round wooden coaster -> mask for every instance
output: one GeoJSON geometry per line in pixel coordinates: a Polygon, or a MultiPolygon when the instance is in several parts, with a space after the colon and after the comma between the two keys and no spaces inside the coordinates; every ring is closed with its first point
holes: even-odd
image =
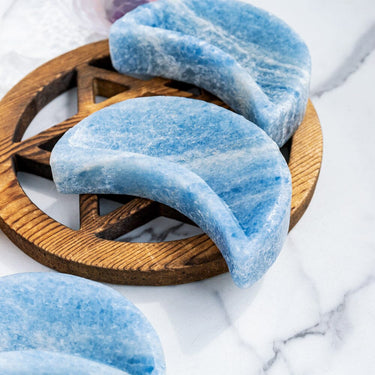
{"type": "MultiPolygon", "coordinates": [[[[158,78],[147,81],[142,81],[116,73],[111,66],[107,40],[84,46],[61,56],[39,67],[20,82],[5,96],[0,105],[0,227],[15,244],[31,257],[43,264],[59,271],[78,275],[100,281],[124,284],[151,285],[164,285],[184,283],[204,279],[227,271],[227,266],[219,251],[206,234],[176,241],[153,243],[128,243],[113,240],[160,215],[188,222],[181,214],[159,203],[134,197],[118,196],[114,198],[122,202],[122,206],[107,215],[99,216],[99,197],[95,195],[81,195],[80,200],[80,229],[75,231],[53,220],[34,205],[22,189],[17,179],[17,171],[24,171],[48,178],[52,178],[49,163],[50,152],[56,142],[66,131],[88,115],[108,105],[134,97],[157,95],[174,95],[204,100],[226,107],[220,100],[203,90],[184,83],[158,78]],[[62,93],[76,86],[78,91],[78,114],[28,139],[21,141],[23,134],[36,114],[48,103],[62,93]],[[103,102],[95,103],[96,95],[107,97],[103,102]]],[[[298,222],[311,200],[319,174],[322,156],[322,136],[319,120],[312,104],[309,101],[304,121],[290,142],[282,150],[288,161],[293,183],[293,191],[290,229],[298,222]]]]}

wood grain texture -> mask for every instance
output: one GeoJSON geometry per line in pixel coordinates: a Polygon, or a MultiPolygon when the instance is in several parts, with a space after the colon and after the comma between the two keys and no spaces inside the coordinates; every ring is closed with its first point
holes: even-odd
{"type": "MultiPolygon", "coordinates": [[[[51,172],[49,164],[50,151],[64,132],[92,113],[113,103],[135,97],[157,95],[173,95],[205,100],[227,108],[219,99],[201,89],[179,82],[159,78],[143,81],[116,73],[110,63],[107,41],[101,41],[77,49],[48,62],[30,74],[14,87],[0,102],[0,227],[13,242],[26,253],[41,263],[59,271],[78,275],[96,280],[114,283],[145,285],[163,285],[185,283],[210,277],[227,271],[227,266],[219,251],[206,234],[176,241],[153,243],[129,243],[114,241],[119,236],[161,215],[189,222],[183,215],[166,206],[141,198],[122,196],[111,197],[123,203],[121,207],[103,216],[99,214],[99,197],[95,195],[81,195],[80,200],[80,229],[75,231],[55,221],[36,207],[25,194],[17,179],[17,171],[24,171],[51,179],[51,172]],[[78,92],[78,114],[34,136],[22,141],[22,136],[35,115],[48,103],[62,93],[77,85],[78,92]],[[109,98],[97,104],[95,99],[99,95],[109,98]]],[[[292,174],[293,188],[290,229],[296,224],[305,211],[312,197],[320,170],[323,146],[320,124],[313,106],[309,101],[304,121],[284,151],[289,156],[289,166],[292,174]]]]}

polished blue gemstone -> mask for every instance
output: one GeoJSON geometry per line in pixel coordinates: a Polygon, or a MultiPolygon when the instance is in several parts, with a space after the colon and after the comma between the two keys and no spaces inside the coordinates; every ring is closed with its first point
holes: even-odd
{"type": "Polygon", "coordinates": [[[3,375],[129,375],[129,373],[120,370],[106,365],[76,356],[60,353],[31,350],[24,351],[0,352],[0,374],[3,375]]]}
{"type": "Polygon", "coordinates": [[[148,198],[171,206],[190,218],[211,237],[223,254],[235,283],[241,287],[249,286],[261,277],[274,261],[280,251],[288,231],[291,194],[291,179],[288,167],[277,146],[261,129],[241,116],[218,106],[203,101],[176,97],[146,97],[127,100],[102,109],[83,120],[61,138],[52,151],[51,162],[53,177],[59,191],[65,193],[126,194],[148,198]]]}
{"type": "MultiPolygon", "coordinates": [[[[158,336],[150,324],[139,310],[119,293],[104,285],[74,276],[54,273],[27,273],[0,278],[0,352],[21,351],[55,352],[83,358],[108,366],[114,367],[117,371],[113,370],[114,375],[124,372],[133,375],[141,375],[148,374],[157,375],[165,373],[164,357],[158,336]]],[[[36,353],[28,358],[34,365],[39,356],[45,355],[36,353]]],[[[57,362],[55,370],[66,368],[70,364],[57,362]]],[[[83,362],[83,366],[89,369],[91,365],[83,362]]],[[[25,358],[24,354],[18,353],[21,357],[25,358]]],[[[0,356],[0,363],[4,357],[0,356]]],[[[66,374],[73,373],[67,370],[66,374]]]]}
{"type": "Polygon", "coordinates": [[[310,57],[306,45],[290,27],[278,18],[249,4],[233,0],[159,0],[149,4],[143,5],[127,14],[112,25],[110,35],[110,52],[114,67],[122,73],[138,77],[160,76],[194,84],[214,93],[236,111],[262,128],[280,147],[290,138],[303,119],[308,98],[310,77],[310,57]]]}

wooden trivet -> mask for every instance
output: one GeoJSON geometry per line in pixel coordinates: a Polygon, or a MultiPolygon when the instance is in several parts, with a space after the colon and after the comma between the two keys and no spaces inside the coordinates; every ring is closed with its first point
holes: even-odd
{"type": "MultiPolygon", "coordinates": [[[[131,98],[154,95],[173,95],[204,100],[226,107],[219,99],[201,89],[180,82],[158,78],[146,81],[131,78],[115,72],[111,66],[107,40],[84,46],[61,56],[39,67],[20,82],[2,99],[0,107],[0,227],[11,240],[27,254],[42,264],[62,272],[70,273],[96,280],[113,283],[145,285],[164,285],[184,283],[207,278],[227,271],[227,266],[219,251],[207,235],[203,234],[176,241],[153,243],[128,243],[113,240],[161,215],[189,222],[185,217],[168,207],[149,200],[125,196],[111,197],[123,203],[121,207],[103,216],[99,215],[99,197],[95,195],[80,195],[80,229],[75,231],[55,221],[33,204],[20,186],[17,177],[17,171],[23,171],[51,179],[51,172],[49,164],[50,152],[56,142],[66,131],[88,115],[108,105],[131,98]],[[23,134],[37,113],[52,100],[72,87],[78,87],[78,114],[28,139],[21,141],[23,134]],[[103,102],[95,103],[96,95],[107,97],[103,102]]],[[[313,106],[309,101],[303,123],[283,151],[287,158],[293,181],[293,191],[290,229],[298,222],[311,200],[319,174],[322,156],[322,136],[319,120],[313,106]]]]}

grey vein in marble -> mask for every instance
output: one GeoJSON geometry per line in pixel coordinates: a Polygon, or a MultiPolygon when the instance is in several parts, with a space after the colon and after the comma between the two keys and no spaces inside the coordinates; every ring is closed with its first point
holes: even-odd
{"type": "Polygon", "coordinates": [[[191,83],[204,88],[215,94],[235,110],[262,128],[280,147],[289,139],[303,119],[308,98],[310,77],[310,57],[306,45],[290,27],[274,16],[249,4],[232,0],[159,0],[148,4],[140,6],[114,23],[110,33],[110,52],[114,67],[120,72],[138,77],[161,76],[191,83]]]}
{"type": "MultiPolygon", "coordinates": [[[[117,368],[112,373],[117,374],[119,369],[133,375],[164,374],[165,368],[164,358],[160,342],[156,333],[142,313],[128,300],[112,289],[101,284],[74,276],[54,273],[27,273],[0,278],[0,352],[36,350],[40,352],[51,351],[79,357],[117,368]]],[[[56,362],[56,370],[67,365],[56,362]]],[[[29,360],[35,363],[35,356],[29,360]]]]}
{"type": "Polygon", "coordinates": [[[339,66],[328,79],[310,93],[312,97],[320,97],[326,93],[329,92],[342,85],[346,82],[348,78],[358,70],[366,59],[375,49],[375,24],[372,24],[370,28],[361,36],[355,44],[350,54],[339,66]]]}
{"type": "Polygon", "coordinates": [[[52,151],[51,162],[53,177],[59,191],[65,193],[125,194],[149,198],[168,205],[178,210],[197,224],[211,237],[223,254],[235,283],[245,288],[260,278],[273,263],[280,251],[286,236],[289,224],[291,192],[291,180],[288,167],[277,146],[261,129],[241,116],[220,107],[203,101],[174,97],[148,97],[128,100],[108,107],[93,114],[82,121],[62,137],[52,151]]]}
{"type": "Polygon", "coordinates": [[[375,278],[372,275],[357,287],[345,293],[340,302],[332,309],[322,314],[319,321],[315,324],[298,332],[287,338],[282,340],[278,340],[273,343],[273,356],[264,363],[263,370],[266,373],[271,370],[277,360],[282,353],[282,348],[295,340],[302,339],[309,336],[325,336],[330,332],[334,331],[334,334],[340,339],[342,339],[340,330],[337,326],[338,322],[342,319],[348,299],[355,295],[356,293],[369,286],[375,282],[375,278]]]}
{"type": "Polygon", "coordinates": [[[117,241],[132,242],[158,242],[171,241],[191,237],[202,233],[201,229],[195,226],[164,217],[159,217],[142,226],[118,238],[117,241]]]}

